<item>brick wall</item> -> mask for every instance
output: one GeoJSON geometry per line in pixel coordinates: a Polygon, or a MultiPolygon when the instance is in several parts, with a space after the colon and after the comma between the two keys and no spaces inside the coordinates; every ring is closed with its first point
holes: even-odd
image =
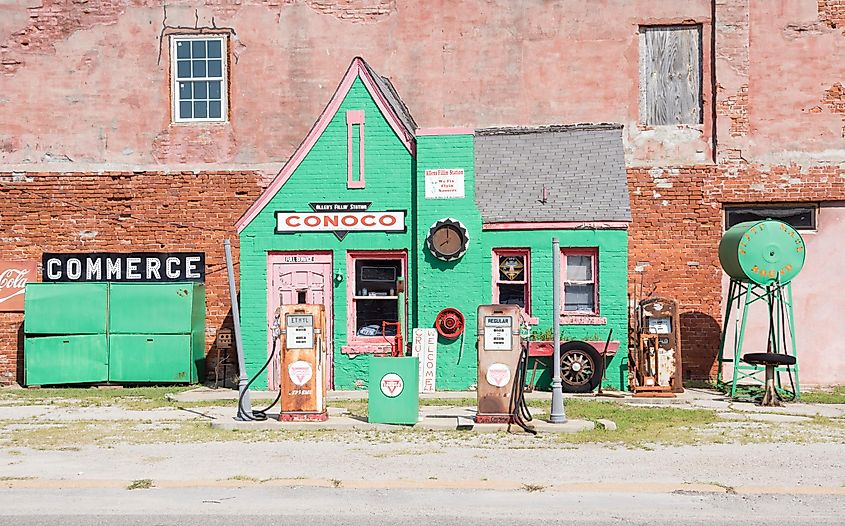
{"type": "MultiPolygon", "coordinates": [[[[247,207],[257,198],[259,174],[250,172],[198,173],[105,172],[100,174],[52,173],[0,174],[0,201],[4,204],[0,212],[0,258],[40,260],[43,252],[60,252],[201,251],[207,254],[207,321],[206,348],[216,354],[213,344],[217,329],[225,324],[231,326],[229,297],[222,240],[230,238],[233,244],[233,258],[238,261],[238,241],[233,225],[247,207]]],[[[22,382],[21,313],[0,313],[0,383],[22,382]]]]}
{"type": "Polygon", "coordinates": [[[845,26],[845,0],[818,0],[818,5],[819,19],[830,27],[832,28],[836,28],[845,26]]]}
{"type": "Polygon", "coordinates": [[[639,299],[640,284],[646,293],[677,299],[680,303],[682,340],[685,374],[686,378],[705,378],[714,376],[723,314],[721,310],[721,286],[722,274],[717,251],[722,232],[722,205],[734,203],[814,203],[845,200],[845,167],[836,165],[820,165],[809,167],[779,165],[771,166],[738,162],[730,162],[717,166],[628,168],[633,220],[630,230],[629,264],[631,269],[629,291],[639,299]]]}

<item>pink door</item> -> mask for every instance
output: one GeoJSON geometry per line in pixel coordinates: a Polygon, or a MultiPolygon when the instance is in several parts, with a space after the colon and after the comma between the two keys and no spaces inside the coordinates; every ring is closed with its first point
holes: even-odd
{"type": "MultiPolygon", "coordinates": [[[[270,253],[268,261],[268,326],[272,326],[276,309],[281,305],[298,304],[324,304],[326,318],[325,340],[327,356],[325,371],[327,376],[326,381],[329,389],[333,388],[332,353],[332,293],[333,277],[331,253],[270,253]]],[[[268,389],[279,390],[279,362],[278,357],[269,368],[268,389]]],[[[268,342],[268,353],[272,351],[272,342],[268,342]]]]}

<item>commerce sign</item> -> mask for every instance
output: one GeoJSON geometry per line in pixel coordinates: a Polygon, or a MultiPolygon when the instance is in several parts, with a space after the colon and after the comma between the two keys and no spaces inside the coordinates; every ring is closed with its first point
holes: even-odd
{"type": "Polygon", "coordinates": [[[0,261],[0,312],[12,312],[24,310],[24,294],[26,283],[35,281],[37,263],[33,261],[0,261]]]}
{"type": "Polygon", "coordinates": [[[205,253],[93,253],[69,254],[43,253],[43,261],[42,282],[154,282],[204,282],[205,274],[205,253]]]}

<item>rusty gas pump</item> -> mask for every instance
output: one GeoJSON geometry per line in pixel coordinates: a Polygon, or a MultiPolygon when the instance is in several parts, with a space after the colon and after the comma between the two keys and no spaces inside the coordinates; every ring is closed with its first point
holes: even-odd
{"type": "Polygon", "coordinates": [[[281,405],[279,420],[284,421],[325,421],[327,417],[325,368],[326,360],[325,329],[326,325],[324,306],[320,304],[299,304],[295,305],[284,305],[279,308],[280,333],[279,342],[281,369],[280,382],[281,405]]]}
{"type": "Polygon", "coordinates": [[[498,423],[517,424],[527,431],[533,433],[533,429],[527,426],[526,422],[532,420],[524,401],[524,386],[527,367],[527,349],[523,345],[520,330],[521,313],[519,305],[484,305],[477,308],[477,347],[478,355],[477,406],[476,423],[498,423]]]}

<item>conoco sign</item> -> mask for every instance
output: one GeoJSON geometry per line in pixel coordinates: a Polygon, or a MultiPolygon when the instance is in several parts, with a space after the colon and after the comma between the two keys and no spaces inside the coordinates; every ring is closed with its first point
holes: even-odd
{"type": "Polygon", "coordinates": [[[370,202],[334,202],[332,203],[308,203],[313,210],[309,212],[281,211],[275,211],[276,224],[275,233],[284,234],[302,232],[333,232],[341,241],[349,231],[388,232],[405,232],[405,210],[381,211],[369,211],[370,202]]]}
{"type": "Polygon", "coordinates": [[[0,260],[0,312],[24,311],[24,293],[25,287],[28,282],[34,282],[36,277],[37,262],[31,261],[4,261],[0,260]]]}

